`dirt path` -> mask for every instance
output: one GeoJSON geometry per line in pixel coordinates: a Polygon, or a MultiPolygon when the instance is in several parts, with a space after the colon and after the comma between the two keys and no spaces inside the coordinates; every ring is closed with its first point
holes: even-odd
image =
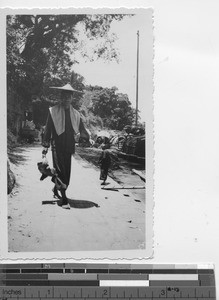
{"type": "MultiPolygon", "coordinates": [[[[145,203],[136,194],[132,194],[129,190],[113,191],[102,190],[100,185],[99,176],[99,170],[84,160],[77,156],[72,159],[72,167],[71,182],[66,195],[71,199],[70,204],[72,209],[66,210],[57,205],[57,200],[53,198],[52,191],[53,185],[49,177],[40,182],[40,174],[37,168],[37,164],[41,159],[41,152],[42,148],[38,145],[20,148],[19,154],[22,158],[18,166],[13,165],[13,170],[17,179],[17,186],[8,198],[8,230],[9,252],[53,251],[98,250],[145,249],[145,203]]],[[[111,185],[116,184],[110,177],[108,181],[111,185]]],[[[51,152],[47,156],[51,164],[51,152]]]]}

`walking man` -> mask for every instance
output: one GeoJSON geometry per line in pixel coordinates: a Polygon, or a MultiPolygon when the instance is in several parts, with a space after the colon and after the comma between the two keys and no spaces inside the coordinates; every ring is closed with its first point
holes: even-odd
{"type": "Polygon", "coordinates": [[[45,157],[51,144],[53,166],[57,173],[63,184],[57,189],[56,183],[53,190],[54,195],[60,198],[58,191],[59,188],[61,195],[61,201],[60,205],[64,208],[70,208],[68,200],[66,193],[70,180],[71,168],[71,158],[75,151],[75,137],[79,132],[81,137],[89,141],[89,135],[85,128],[79,112],[73,108],[72,103],[74,99],[80,92],[72,88],[72,87],[69,83],[62,87],[51,87],[60,91],[61,91],[61,99],[59,104],[54,106],[49,109],[49,113],[46,124],[42,144],[44,148],[42,153],[45,157]]]}

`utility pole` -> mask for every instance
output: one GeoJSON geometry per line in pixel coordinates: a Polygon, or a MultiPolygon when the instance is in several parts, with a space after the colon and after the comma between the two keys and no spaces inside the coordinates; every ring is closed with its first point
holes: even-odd
{"type": "Polygon", "coordinates": [[[137,31],[137,63],[136,78],[136,117],[135,124],[137,127],[138,123],[138,77],[139,73],[138,75],[139,71],[139,31],[137,31]]]}

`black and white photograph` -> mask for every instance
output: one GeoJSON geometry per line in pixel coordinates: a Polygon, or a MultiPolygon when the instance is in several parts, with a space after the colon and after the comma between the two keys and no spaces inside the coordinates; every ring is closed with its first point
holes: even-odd
{"type": "Polygon", "coordinates": [[[142,263],[150,267],[154,264],[168,264],[173,267],[177,264],[193,265],[193,269],[200,264],[204,270],[210,264],[215,266],[215,285],[219,287],[219,237],[218,233],[219,223],[219,158],[219,120],[218,116],[219,106],[219,58],[218,18],[219,6],[218,0],[88,0],[31,0],[1,0],[0,7],[0,75],[1,97],[0,122],[0,154],[1,158],[0,179],[0,261],[18,264],[38,262],[85,263],[142,263]],[[64,182],[57,167],[60,163],[59,159],[54,159],[56,139],[48,141],[49,131],[62,132],[65,123],[53,124],[54,115],[66,96],[70,92],[69,114],[76,116],[70,123],[74,131],[73,148],[66,167],[71,171],[68,184],[64,182]],[[139,126],[142,131],[142,136],[145,140],[145,162],[140,162],[144,157],[136,154],[141,135],[136,134],[139,126]],[[101,170],[101,155],[106,152],[110,160],[107,172],[101,170]]]}
{"type": "Polygon", "coordinates": [[[142,9],[90,9],[4,10],[6,45],[6,93],[5,98],[7,164],[7,194],[3,200],[4,212],[1,217],[2,230],[7,243],[0,251],[8,258],[67,257],[71,258],[92,257],[92,251],[99,257],[119,257],[122,250],[123,257],[132,258],[133,256],[149,258],[152,254],[153,242],[153,84],[153,8],[142,9]]]}

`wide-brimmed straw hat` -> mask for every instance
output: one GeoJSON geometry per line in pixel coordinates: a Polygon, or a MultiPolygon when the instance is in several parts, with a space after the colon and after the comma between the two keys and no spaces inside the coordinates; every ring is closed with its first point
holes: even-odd
{"type": "Polygon", "coordinates": [[[82,93],[84,92],[76,90],[69,84],[67,84],[61,87],[51,87],[49,88],[61,90],[75,92],[82,93]]]}

